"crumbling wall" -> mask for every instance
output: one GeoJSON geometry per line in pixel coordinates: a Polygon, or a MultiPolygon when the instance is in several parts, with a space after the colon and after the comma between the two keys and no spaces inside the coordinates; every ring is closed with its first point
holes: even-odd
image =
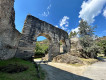
{"type": "Polygon", "coordinates": [[[24,26],[22,32],[22,36],[20,40],[18,49],[16,55],[16,57],[27,58],[33,55],[34,53],[35,46],[36,40],[38,36],[43,36],[47,38],[50,42],[48,54],[48,59],[50,60],[54,59],[52,58],[60,54],[60,47],[59,43],[60,45],[60,40],[64,41],[64,48],[63,46],[64,53],[69,52],[70,50],[70,42],[68,38],[68,33],[63,30],[53,26],[53,25],[50,24],[35,17],[31,15],[28,15],[25,21],[24,26]]]}
{"type": "Polygon", "coordinates": [[[0,0],[0,59],[4,60],[7,59],[11,58],[15,56],[15,57],[24,58],[28,58],[32,56],[33,56],[34,52],[33,49],[34,51],[35,46],[36,38],[41,35],[43,35],[49,39],[51,38],[50,50],[49,51],[50,55],[49,53],[49,58],[52,58],[58,55],[60,51],[59,51],[60,46],[59,44],[60,40],[63,40],[65,43],[64,47],[63,47],[65,52],[68,52],[70,48],[70,44],[68,43],[70,43],[68,39],[68,33],[63,30],[60,29],[53,26],[54,25],[49,24],[46,22],[42,21],[35,17],[30,15],[27,16],[22,33],[22,34],[18,32],[15,28],[15,22],[14,24],[15,17],[14,4],[14,0],[0,0]]]}
{"type": "Polygon", "coordinates": [[[14,24],[15,17],[14,4],[14,0],[0,0],[0,59],[8,59],[14,57],[16,50],[18,46],[19,38],[20,40],[21,35],[15,28],[15,22],[14,24]]]}

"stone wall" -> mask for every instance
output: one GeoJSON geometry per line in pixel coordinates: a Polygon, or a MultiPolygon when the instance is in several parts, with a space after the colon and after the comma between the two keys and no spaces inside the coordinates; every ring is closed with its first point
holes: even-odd
{"type": "Polygon", "coordinates": [[[57,56],[60,52],[60,46],[59,44],[61,39],[64,43],[63,47],[64,53],[65,53],[69,51],[70,51],[70,42],[68,38],[68,33],[61,29],[57,28],[50,24],[48,24],[48,23],[38,19],[39,18],[33,17],[35,16],[28,15],[25,21],[25,23],[23,29],[22,34],[15,29],[15,22],[14,24],[15,17],[14,4],[14,0],[0,0],[0,59],[4,60],[14,57],[14,56],[20,58],[29,58],[34,55],[34,50],[36,46],[35,47],[36,43],[36,40],[38,36],[44,36],[50,41],[49,50],[48,59],[53,59],[53,57],[57,56]]]}
{"type": "Polygon", "coordinates": [[[15,24],[14,23],[15,17],[14,4],[14,0],[0,0],[0,59],[8,59],[14,57],[16,50],[18,46],[19,38],[20,40],[21,35],[15,28],[15,24]]]}
{"type": "Polygon", "coordinates": [[[64,53],[65,53],[69,51],[70,51],[70,42],[68,38],[68,33],[63,30],[53,26],[53,25],[50,24],[41,20],[40,20],[37,18],[31,15],[28,15],[25,21],[25,22],[22,32],[22,36],[20,41],[18,51],[17,49],[16,57],[21,57],[23,58],[25,54],[26,57],[24,58],[34,55],[34,51],[37,37],[39,36],[43,36],[47,38],[48,39],[50,43],[49,48],[49,52],[48,56],[50,60],[51,59],[59,54],[60,54],[60,44],[59,46],[61,39],[64,43],[63,47],[64,53]],[[28,54],[29,53],[31,54],[28,54]]]}

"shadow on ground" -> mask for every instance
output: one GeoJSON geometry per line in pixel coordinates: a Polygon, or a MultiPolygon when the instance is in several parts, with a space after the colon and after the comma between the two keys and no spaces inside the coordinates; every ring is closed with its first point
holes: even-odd
{"type": "Polygon", "coordinates": [[[57,68],[49,65],[47,64],[40,64],[42,68],[46,71],[48,76],[47,76],[46,80],[93,80],[91,79],[90,79],[86,77],[81,76],[71,73],[68,72],[57,68]]]}

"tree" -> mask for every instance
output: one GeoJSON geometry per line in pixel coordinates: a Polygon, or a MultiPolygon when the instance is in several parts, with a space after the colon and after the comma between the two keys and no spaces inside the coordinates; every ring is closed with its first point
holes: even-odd
{"type": "MultiPolygon", "coordinates": [[[[36,42],[35,54],[41,55],[46,54],[47,54],[48,48],[48,44],[40,44],[40,42],[36,42]]],[[[46,41],[46,40],[45,39],[45,41],[46,41]]]]}
{"type": "Polygon", "coordinates": [[[100,53],[105,55],[106,57],[106,40],[101,40],[97,42],[97,45],[100,46],[100,53]]]}
{"type": "Polygon", "coordinates": [[[71,31],[69,35],[69,38],[75,37],[77,34],[77,32],[73,31],[75,32],[71,31]]]}
{"type": "Polygon", "coordinates": [[[93,27],[87,24],[89,23],[85,22],[87,21],[81,20],[79,26],[79,40],[81,47],[82,45],[82,50],[81,51],[82,55],[86,58],[96,58],[96,56],[98,51],[98,47],[99,46],[95,45],[94,39],[93,41],[94,32],[93,34],[95,27],[96,26],[93,27]]]}
{"type": "Polygon", "coordinates": [[[37,42],[36,41],[36,45],[35,52],[36,54],[40,54],[42,50],[39,43],[37,42]]]}

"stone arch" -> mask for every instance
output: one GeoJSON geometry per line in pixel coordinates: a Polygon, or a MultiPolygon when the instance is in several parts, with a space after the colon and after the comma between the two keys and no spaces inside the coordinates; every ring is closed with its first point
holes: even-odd
{"type": "Polygon", "coordinates": [[[34,55],[33,49],[34,50],[36,46],[34,45],[37,44],[33,42],[36,42],[36,38],[41,35],[42,35],[50,40],[49,53],[48,60],[52,60],[53,58],[54,57],[60,54],[60,43],[59,45],[60,40],[64,41],[64,53],[69,52],[70,50],[70,41],[68,37],[68,33],[63,30],[53,26],[54,25],[49,24],[46,22],[42,21],[35,17],[31,15],[28,15],[25,21],[24,26],[22,32],[22,36],[19,43],[18,49],[16,55],[16,57],[27,58],[28,58],[34,55]]]}
{"type": "MultiPolygon", "coordinates": [[[[51,48],[51,46],[53,42],[52,42],[52,39],[49,34],[45,34],[45,33],[39,33],[39,34],[37,34],[34,36],[35,42],[36,43],[37,40],[37,37],[42,36],[46,37],[48,39],[49,42],[49,47],[48,47],[48,54],[45,55],[46,56],[47,60],[50,60],[49,57],[51,57],[51,54],[50,53],[51,53],[50,47],[51,48]]],[[[36,44],[35,45],[36,45],[36,44]]]]}
{"type": "Polygon", "coordinates": [[[37,40],[37,37],[42,36],[46,37],[49,41],[49,43],[52,43],[52,39],[50,35],[48,34],[42,33],[38,33],[40,34],[36,34],[34,37],[35,40],[37,40]]]}

